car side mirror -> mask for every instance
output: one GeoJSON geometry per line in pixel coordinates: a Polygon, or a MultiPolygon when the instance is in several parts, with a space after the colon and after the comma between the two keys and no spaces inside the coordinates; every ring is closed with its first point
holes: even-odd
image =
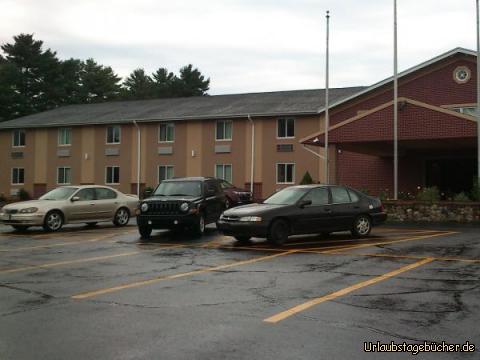
{"type": "Polygon", "coordinates": [[[299,207],[302,208],[306,207],[307,206],[312,204],[312,201],[310,200],[303,200],[299,202],[299,207]]]}
{"type": "Polygon", "coordinates": [[[71,198],[71,202],[75,202],[80,200],[81,199],[77,196],[75,196],[71,198]]]}

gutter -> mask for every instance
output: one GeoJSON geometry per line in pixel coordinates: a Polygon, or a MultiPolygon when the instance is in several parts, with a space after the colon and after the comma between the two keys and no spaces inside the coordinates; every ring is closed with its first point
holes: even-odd
{"type": "Polygon", "coordinates": [[[133,120],[133,123],[137,130],[137,195],[139,199],[140,197],[140,180],[141,160],[141,133],[140,128],[137,123],[136,120],[133,120]]]}
{"type": "Polygon", "coordinates": [[[252,130],[251,139],[251,164],[250,185],[250,191],[252,196],[252,200],[253,200],[254,180],[255,157],[255,124],[250,115],[248,113],[247,117],[251,125],[252,130]]]}

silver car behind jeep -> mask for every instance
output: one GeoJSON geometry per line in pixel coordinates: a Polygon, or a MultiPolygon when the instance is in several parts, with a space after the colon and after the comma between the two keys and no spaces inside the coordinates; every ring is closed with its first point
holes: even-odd
{"type": "Polygon", "coordinates": [[[0,223],[12,226],[15,230],[23,231],[32,226],[42,226],[47,231],[59,231],[64,224],[75,223],[85,223],[92,226],[99,222],[112,222],[117,226],[123,226],[127,225],[131,216],[135,216],[135,210],[138,203],[138,197],[134,195],[126,195],[112,188],[104,186],[82,185],[84,186],[65,186],[57,188],[43,195],[37,200],[18,202],[4,206],[0,211],[0,223]]]}

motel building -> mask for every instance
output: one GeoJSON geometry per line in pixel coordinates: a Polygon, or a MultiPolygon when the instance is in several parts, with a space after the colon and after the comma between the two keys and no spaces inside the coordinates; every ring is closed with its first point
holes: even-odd
{"type": "MultiPolygon", "coordinates": [[[[34,198],[55,187],[70,184],[107,184],[127,193],[136,193],[138,178],[141,189],[155,186],[163,179],[188,176],[213,176],[226,179],[238,186],[248,188],[253,179],[255,198],[264,198],[279,189],[300,182],[307,170],[315,181],[325,182],[323,159],[312,152],[324,156],[324,89],[288,91],[118,102],[68,106],[0,123],[0,193],[8,197],[24,187],[34,198]]],[[[455,193],[470,190],[476,171],[476,123],[474,118],[476,95],[476,57],[473,51],[457,48],[400,73],[399,82],[398,130],[399,136],[399,191],[415,192],[417,187],[438,186],[441,191],[455,193]]],[[[330,89],[329,182],[348,185],[375,194],[393,192],[393,79],[389,78],[371,86],[330,89]]]]}

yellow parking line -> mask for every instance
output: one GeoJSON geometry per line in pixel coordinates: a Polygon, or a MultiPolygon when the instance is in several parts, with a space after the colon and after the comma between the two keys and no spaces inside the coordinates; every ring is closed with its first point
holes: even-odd
{"type": "Polygon", "coordinates": [[[324,296],[317,298],[296,306],[267,318],[263,321],[269,323],[276,323],[321,303],[332,300],[350,293],[354,291],[377,283],[388,279],[433,261],[433,258],[427,258],[402,267],[395,270],[362,282],[353,285],[343,289],[336,291],[324,296]]]}
{"type": "Polygon", "coordinates": [[[37,265],[33,265],[22,267],[17,268],[7,269],[0,270],[0,274],[4,274],[22,272],[32,270],[47,268],[57,267],[65,265],[69,265],[82,263],[89,262],[105,260],[114,258],[130,256],[140,254],[147,252],[155,252],[161,250],[169,249],[174,248],[182,247],[185,245],[170,245],[172,246],[167,246],[153,250],[147,251],[137,251],[127,252],[111,255],[102,256],[87,258],[83,258],[79,259],[56,262],[37,265]]]}
{"type": "Polygon", "coordinates": [[[175,274],[173,275],[161,276],[145,280],[121,285],[113,287],[82,293],[72,296],[73,299],[85,299],[119,291],[149,285],[163,281],[177,279],[207,273],[254,263],[271,259],[282,256],[285,256],[297,252],[294,250],[290,250],[281,253],[259,257],[247,260],[230,263],[213,267],[205,268],[188,272],[175,274]]]}
{"type": "MultiPolygon", "coordinates": [[[[376,242],[349,246],[349,245],[344,246],[338,249],[328,250],[323,253],[331,253],[342,252],[340,251],[355,249],[381,245],[391,244],[403,242],[421,240],[441,236],[452,235],[450,234],[455,234],[458,232],[441,232],[443,233],[438,233],[426,235],[410,237],[406,238],[388,241],[376,242]]],[[[318,248],[318,250],[322,250],[322,248],[318,248]]]]}
{"type": "MultiPolygon", "coordinates": [[[[342,255],[360,256],[371,257],[399,258],[406,259],[412,259],[416,260],[430,258],[436,261],[454,261],[472,263],[480,263],[480,259],[472,259],[457,257],[442,257],[426,256],[404,255],[387,254],[363,253],[349,253],[343,252],[342,255]]],[[[315,253],[321,253],[320,251],[315,253]]]]}

